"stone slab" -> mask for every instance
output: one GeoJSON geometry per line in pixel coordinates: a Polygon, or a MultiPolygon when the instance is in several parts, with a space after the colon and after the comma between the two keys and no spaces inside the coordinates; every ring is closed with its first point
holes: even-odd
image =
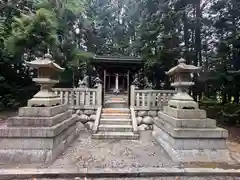
{"type": "Polygon", "coordinates": [[[58,97],[40,97],[42,98],[35,97],[31,98],[33,99],[28,100],[28,105],[29,107],[38,106],[52,107],[53,106],[60,105],[61,103],[61,98],[57,96],[58,97]]]}
{"type": "Polygon", "coordinates": [[[71,117],[72,115],[71,111],[70,110],[63,113],[59,114],[58,114],[54,116],[50,117],[24,117],[18,116],[9,118],[8,121],[8,126],[22,126],[27,127],[25,126],[38,127],[50,127],[62,122],[63,121],[71,117]]]}
{"type": "Polygon", "coordinates": [[[215,128],[176,128],[174,127],[170,124],[166,122],[162,119],[155,121],[155,123],[158,127],[162,129],[171,136],[175,138],[181,138],[186,139],[184,138],[191,139],[203,139],[205,138],[210,139],[214,138],[215,139],[226,139],[228,136],[228,131],[222,128],[217,127],[215,128]]]}
{"type": "Polygon", "coordinates": [[[175,118],[180,119],[204,119],[208,118],[206,116],[206,111],[204,110],[196,109],[192,110],[186,109],[179,109],[173,108],[166,106],[165,107],[163,112],[168,115],[175,118]]]}
{"type": "Polygon", "coordinates": [[[153,130],[152,134],[155,139],[165,150],[174,162],[180,162],[227,162],[231,163],[232,161],[231,156],[230,158],[230,153],[226,147],[218,147],[219,145],[217,141],[218,140],[211,140],[214,142],[208,143],[207,144],[207,140],[203,141],[202,145],[197,143],[199,147],[195,147],[193,142],[197,140],[187,140],[182,142],[178,139],[174,139],[161,129],[154,126],[154,130],[153,130]],[[183,148],[177,147],[178,146],[183,146],[183,148]],[[184,148],[185,144],[189,144],[186,147],[185,146],[184,148]],[[174,144],[177,144],[174,148],[174,144]],[[171,142],[174,141],[176,142],[171,142]]]}
{"type": "Polygon", "coordinates": [[[58,114],[60,114],[68,110],[68,106],[66,105],[57,105],[59,106],[47,107],[25,107],[19,108],[18,116],[23,117],[50,117],[54,116],[58,114]]]}
{"type": "Polygon", "coordinates": [[[56,136],[64,130],[75,123],[76,123],[78,117],[77,115],[73,115],[71,118],[67,119],[56,125],[51,127],[15,127],[8,127],[6,123],[0,127],[0,137],[4,138],[5,137],[11,138],[15,137],[21,138],[19,137],[30,138],[34,138],[41,137],[39,138],[46,137],[54,137],[56,136]]]}
{"type": "Polygon", "coordinates": [[[49,138],[0,138],[0,149],[15,149],[30,150],[53,149],[65,139],[73,132],[76,131],[76,126],[75,124],[65,130],[55,137],[49,138]]]}
{"type": "Polygon", "coordinates": [[[134,140],[138,140],[140,136],[138,135],[140,134],[135,134],[132,132],[110,132],[104,131],[100,131],[95,134],[92,134],[92,138],[95,139],[121,139],[134,140]]]}
{"type": "Polygon", "coordinates": [[[236,169],[227,170],[223,169],[196,168],[136,168],[128,169],[122,168],[120,172],[118,169],[109,169],[107,168],[95,169],[94,168],[90,169],[84,168],[80,169],[68,168],[48,169],[45,168],[41,169],[0,169],[0,176],[5,179],[27,179],[52,178],[77,178],[75,177],[84,178],[116,178],[127,177],[131,178],[138,177],[138,178],[143,177],[168,177],[173,176],[171,177],[182,176],[196,176],[200,177],[200,176],[204,177],[209,176],[221,176],[226,178],[232,176],[236,176],[236,177],[240,176],[240,170],[236,169]]]}
{"type": "Polygon", "coordinates": [[[196,149],[200,150],[207,149],[214,149],[212,150],[221,149],[227,149],[226,140],[224,139],[210,139],[204,138],[206,139],[194,138],[189,139],[179,138],[175,138],[170,135],[160,128],[155,125],[153,127],[153,131],[157,137],[158,136],[161,137],[161,138],[169,143],[173,149],[182,149],[189,150],[196,149]]]}
{"type": "Polygon", "coordinates": [[[173,99],[168,102],[168,106],[171,107],[171,106],[176,108],[179,109],[187,109],[185,108],[191,109],[189,108],[195,109],[199,109],[199,107],[198,103],[197,103],[194,101],[186,101],[180,100],[182,101],[178,100],[175,100],[173,99]]]}
{"type": "Polygon", "coordinates": [[[60,138],[59,140],[63,140],[57,144],[52,149],[48,149],[43,147],[42,149],[34,149],[34,144],[32,144],[32,149],[0,149],[0,161],[6,163],[4,164],[13,163],[21,163],[25,164],[34,163],[49,163],[53,161],[57,158],[57,156],[64,152],[64,151],[75,138],[77,135],[76,126],[74,126],[76,130],[70,129],[72,130],[70,134],[66,135],[64,139],[60,138]]]}
{"type": "Polygon", "coordinates": [[[216,120],[207,118],[208,119],[179,119],[172,117],[168,115],[163,112],[159,111],[158,113],[158,117],[162,119],[167,122],[173,126],[177,128],[216,128],[216,120]]]}

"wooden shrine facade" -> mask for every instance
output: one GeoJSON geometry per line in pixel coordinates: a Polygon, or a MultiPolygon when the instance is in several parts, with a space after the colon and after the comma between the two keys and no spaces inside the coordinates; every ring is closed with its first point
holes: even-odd
{"type": "Polygon", "coordinates": [[[116,56],[95,56],[91,61],[91,65],[94,66],[100,77],[100,78],[103,82],[103,98],[105,94],[125,94],[129,96],[130,94],[130,86],[133,80],[133,76],[142,68],[143,68],[143,62],[141,58],[132,57],[116,56]]]}

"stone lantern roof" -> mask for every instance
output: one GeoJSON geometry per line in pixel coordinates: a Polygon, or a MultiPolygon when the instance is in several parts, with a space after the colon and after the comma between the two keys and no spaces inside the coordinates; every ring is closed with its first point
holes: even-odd
{"type": "Polygon", "coordinates": [[[64,68],[60,67],[58,64],[54,63],[52,59],[52,55],[48,53],[46,54],[45,54],[43,58],[36,58],[36,60],[30,62],[26,62],[26,64],[35,69],[43,68],[47,68],[45,67],[52,69],[53,69],[57,71],[64,71],[64,68]]]}
{"type": "Polygon", "coordinates": [[[29,66],[33,68],[38,70],[38,77],[33,79],[33,81],[34,81],[41,86],[40,91],[36,94],[35,94],[33,98],[28,101],[28,106],[33,107],[31,106],[40,107],[49,107],[58,105],[62,102],[59,96],[55,94],[52,90],[52,88],[55,84],[59,82],[59,81],[53,78],[57,71],[64,71],[64,68],[62,68],[57,64],[53,62],[51,54],[47,53],[43,58],[38,58],[35,60],[30,62],[26,62],[29,66]]]}
{"type": "Polygon", "coordinates": [[[170,76],[176,74],[176,73],[187,72],[191,73],[198,72],[201,70],[201,67],[197,67],[193,65],[190,65],[186,64],[186,60],[182,58],[178,60],[178,63],[180,63],[176,66],[170,69],[166,74],[170,76]]]}

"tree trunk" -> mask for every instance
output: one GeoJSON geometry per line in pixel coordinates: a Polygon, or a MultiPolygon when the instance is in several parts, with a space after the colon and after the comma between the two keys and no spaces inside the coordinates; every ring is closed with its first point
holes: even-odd
{"type": "Polygon", "coordinates": [[[185,50],[184,54],[187,64],[191,63],[189,57],[189,38],[188,25],[188,21],[186,13],[184,12],[183,18],[184,28],[184,36],[185,50]]]}
{"type": "Polygon", "coordinates": [[[195,46],[196,56],[196,60],[195,65],[196,65],[200,64],[198,65],[202,66],[202,61],[201,44],[201,0],[197,0],[196,3],[196,20],[195,37],[195,46]]]}

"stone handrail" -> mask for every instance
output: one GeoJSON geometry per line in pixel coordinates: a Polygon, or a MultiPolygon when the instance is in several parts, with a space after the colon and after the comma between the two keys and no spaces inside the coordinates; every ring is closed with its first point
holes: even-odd
{"type": "Polygon", "coordinates": [[[136,118],[136,114],[134,108],[132,107],[130,108],[131,112],[131,116],[133,129],[133,133],[136,134],[138,133],[138,127],[136,118]]]}
{"type": "Polygon", "coordinates": [[[61,104],[67,104],[73,109],[96,109],[102,105],[102,88],[100,84],[96,89],[84,88],[53,88],[53,90],[56,94],[60,96],[61,100],[61,104]]]}
{"type": "Polygon", "coordinates": [[[92,133],[97,133],[98,128],[100,120],[102,108],[102,106],[98,107],[96,114],[96,117],[92,131],[94,132],[92,133]]]}
{"type": "Polygon", "coordinates": [[[134,107],[135,110],[162,110],[164,106],[166,106],[168,101],[169,101],[176,92],[177,91],[171,90],[141,90],[135,89],[134,85],[132,85],[131,90],[131,107],[134,107]]]}

